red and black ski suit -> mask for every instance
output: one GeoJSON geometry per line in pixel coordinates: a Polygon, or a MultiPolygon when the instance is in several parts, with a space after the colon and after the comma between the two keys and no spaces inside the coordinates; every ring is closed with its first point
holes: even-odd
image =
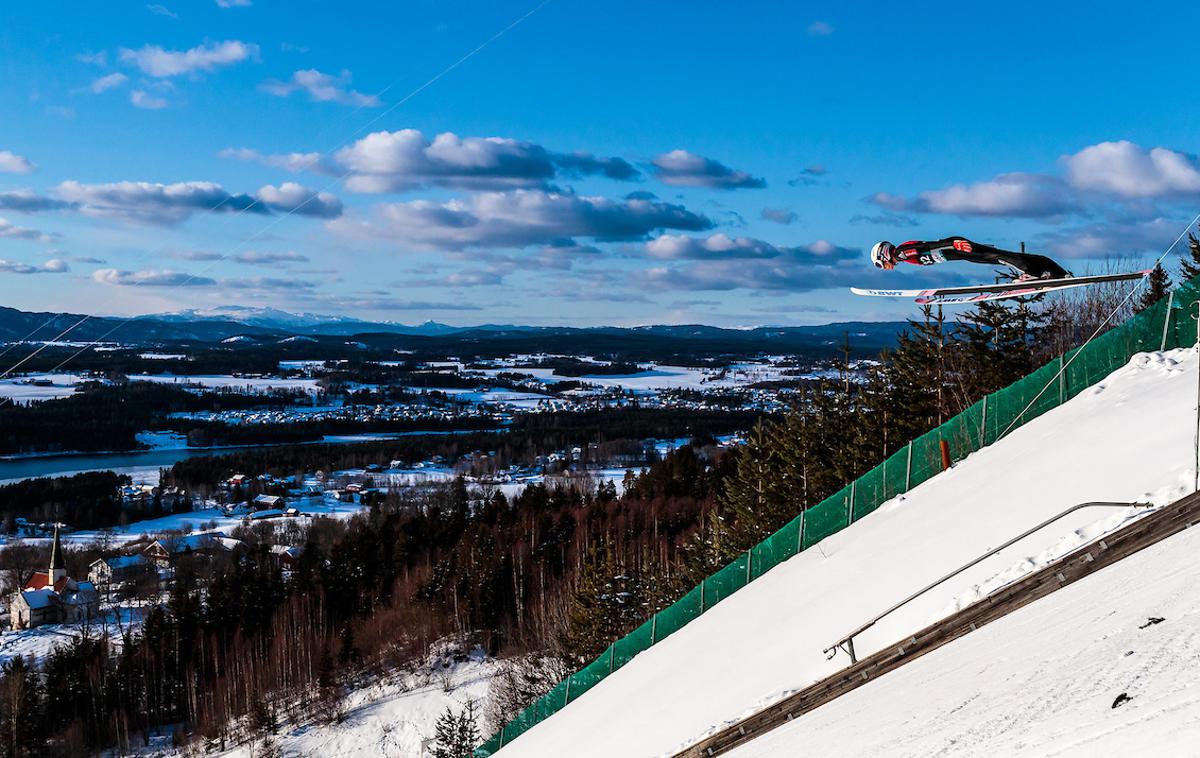
{"type": "Polygon", "coordinates": [[[896,246],[895,253],[896,261],[920,265],[931,265],[951,260],[958,260],[980,263],[1005,265],[1033,278],[1044,279],[1053,279],[1069,277],[1070,273],[1046,256],[1009,251],[970,241],[960,236],[954,236],[934,241],[908,241],[896,246]]]}

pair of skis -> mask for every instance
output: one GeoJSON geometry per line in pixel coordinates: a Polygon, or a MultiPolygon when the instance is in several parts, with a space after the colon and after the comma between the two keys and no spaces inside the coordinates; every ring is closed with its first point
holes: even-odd
{"type": "Polygon", "coordinates": [[[852,287],[852,292],[858,295],[871,296],[915,298],[916,304],[929,305],[967,304],[991,300],[1038,294],[1099,283],[1126,281],[1141,279],[1149,275],[1152,270],[1142,270],[1137,272],[1051,279],[1036,279],[986,285],[925,289],[868,289],[852,287]]]}

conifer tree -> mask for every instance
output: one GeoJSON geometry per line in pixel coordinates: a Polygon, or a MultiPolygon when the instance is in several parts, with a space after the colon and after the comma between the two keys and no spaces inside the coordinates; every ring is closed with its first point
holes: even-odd
{"type": "Polygon", "coordinates": [[[1180,280],[1186,282],[1200,274],[1200,240],[1194,234],[1189,232],[1188,237],[1189,250],[1181,262],[1180,269],[1180,280]]]}
{"type": "MultiPolygon", "coordinates": [[[[1133,307],[1134,313],[1138,313],[1148,308],[1167,295],[1171,285],[1170,276],[1159,262],[1151,272],[1147,279],[1147,286],[1143,291],[1133,307]]],[[[1191,237],[1189,242],[1196,242],[1195,238],[1191,237]]],[[[1187,261],[1182,264],[1186,267],[1187,261]]]]}
{"type": "Polygon", "coordinates": [[[477,708],[475,701],[469,700],[461,711],[456,712],[449,704],[436,721],[434,741],[430,748],[430,754],[435,758],[469,758],[481,740],[478,729],[476,712],[477,708]]]}

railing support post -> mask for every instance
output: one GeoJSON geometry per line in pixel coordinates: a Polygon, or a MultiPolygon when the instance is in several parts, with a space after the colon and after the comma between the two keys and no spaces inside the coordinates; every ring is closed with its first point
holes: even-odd
{"type": "Polygon", "coordinates": [[[908,492],[911,488],[911,476],[912,462],[913,442],[910,440],[907,447],[907,458],[906,473],[905,492],[908,492]]]}
{"type": "Polygon", "coordinates": [[[1165,315],[1160,346],[1160,351],[1165,351],[1166,349],[1167,335],[1169,327],[1173,302],[1174,290],[1169,291],[1165,315]]]}

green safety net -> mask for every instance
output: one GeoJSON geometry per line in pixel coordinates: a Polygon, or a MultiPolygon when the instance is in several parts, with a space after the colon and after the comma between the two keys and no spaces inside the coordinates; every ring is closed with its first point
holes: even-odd
{"type": "Polygon", "coordinates": [[[1197,322],[1192,318],[1200,293],[1200,276],[1180,285],[1171,294],[1119,326],[1056,359],[1009,386],[991,394],[933,430],[915,439],[858,479],[803,513],[624,637],[620,639],[587,666],[566,679],[512,720],[475,751],[476,758],[486,758],[544,719],[557,712],[646,649],[659,642],[775,566],[868,515],[886,501],[930,479],[942,470],[941,441],[948,442],[952,459],[956,462],[1090,388],[1140,352],[1191,346],[1197,343],[1197,322]]]}

